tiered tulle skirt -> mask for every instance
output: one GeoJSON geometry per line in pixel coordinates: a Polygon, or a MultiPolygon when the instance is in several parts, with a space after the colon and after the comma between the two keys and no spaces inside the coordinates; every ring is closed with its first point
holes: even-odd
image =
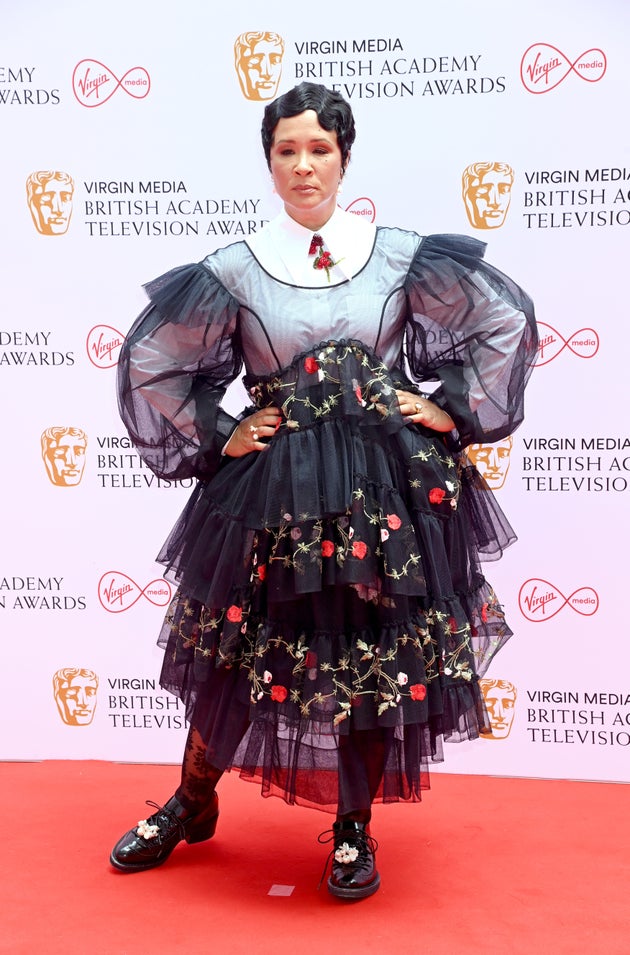
{"type": "Polygon", "coordinates": [[[475,471],[449,452],[443,436],[403,422],[398,410],[394,382],[379,360],[358,342],[328,342],[300,356],[278,376],[246,381],[255,406],[277,405],[283,411],[282,423],[265,451],[227,460],[213,480],[198,486],[159,556],[178,587],[159,640],[166,650],[161,683],[184,701],[188,715],[207,745],[207,759],[219,769],[238,768],[243,776],[261,781],[263,792],[332,811],[366,800],[415,800],[427,783],[427,764],[442,758],[442,739],[473,739],[490,727],[477,680],[510,634],[501,607],[480,571],[480,555],[497,556],[514,535],[475,471]]]}

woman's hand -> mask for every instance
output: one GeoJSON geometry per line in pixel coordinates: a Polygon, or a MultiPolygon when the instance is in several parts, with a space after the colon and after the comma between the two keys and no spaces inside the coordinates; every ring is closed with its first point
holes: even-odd
{"type": "Polygon", "coordinates": [[[449,432],[455,428],[455,423],[448,413],[430,400],[413,393],[402,390],[396,390],[400,411],[407,421],[422,425],[427,428],[439,432],[449,432]]]}
{"type": "Polygon", "coordinates": [[[282,416],[280,410],[274,407],[269,407],[257,411],[253,414],[241,420],[232,433],[224,449],[226,455],[232,457],[240,457],[253,451],[263,451],[269,446],[261,439],[272,437],[280,423],[282,416]]]}

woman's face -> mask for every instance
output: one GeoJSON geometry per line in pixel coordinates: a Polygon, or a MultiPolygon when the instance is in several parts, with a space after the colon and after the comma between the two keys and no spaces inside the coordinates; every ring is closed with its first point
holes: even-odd
{"type": "Polygon", "coordinates": [[[342,160],[336,132],[323,129],[314,110],[308,110],[292,117],[280,119],[275,127],[270,155],[271,171],[276,191],[283,201],[286,213],[303,226],[315,231],[326,223],[335,209],[339,185],[342,175],[342,160]]]}

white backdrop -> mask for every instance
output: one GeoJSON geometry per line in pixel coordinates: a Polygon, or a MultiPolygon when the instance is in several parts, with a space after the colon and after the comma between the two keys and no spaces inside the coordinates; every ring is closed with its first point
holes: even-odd
{"type": "MultiPolygon", "coordinates": [[[[526,421],[502,455],[481,448],[483,468],[500,457],[508,475],[487,471],[520,539],[488,572],[517,635],[493,664],[488,698],[495,720],[494,738],[447,749],[447,771],[626,781],[630,778],[630,683],[626,669],[625,601],[630,477],[626,368],[621,348],[627,309],[622,283],[630,249],[630,163],[627,120],[629,11],[619,0],[507,3],[351,3],[290,10],[277,0],[220,7],[192,0],[112,1],[101,7],[63,0],[53,7],[38,0],[19,5],[3,0],[3,46],[0,62],[0,114],[5,212],[2,221],[0,357],[5,464],[2,470],[2,550],[0,554],[0,615],[4,652],[0,759],[84,758],[178,762],[185,732],[182,710],[157,684],[161,654],[153,645],[170,591],[153,559],[191,488],[165,485],[142,468],[119,423],[114,392],[115,364],[121,338],[144,303],[142,282],[260,228],[278,209],[258,139],[264,97],[306,78],[336,86],[353,105],[359,133],[340,203],[381,223],[430,232],[466,232],[489,242],[488,259],[521,283],[536,300],[541,336],[540,358],[529,389],[526,421]],[[267,92],[240,85],[233,52],[236,38],[249,31],[278,34],[262,37],[248,76],[267,72],[267,92]],[[474,163],[488,163],[479,176],[469,220],[461,176],[474,163]]],[[[238,385],[229,398],[233,410],[242,406],[238,385]]]]}

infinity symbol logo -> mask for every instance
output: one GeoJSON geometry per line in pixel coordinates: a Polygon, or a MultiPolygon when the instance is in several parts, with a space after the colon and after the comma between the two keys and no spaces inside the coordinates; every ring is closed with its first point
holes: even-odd
{"type": "Polygon", "coordinates": [[[137,99],[145,98],[148,94],[150,89],[150,78],[148,72],[142,67],[134,67],[127,71],[120,80],[102,62],[92,59],[84,59],[77,64],[73,72],[72,85],[74,94],[81,105],[90,108],[102,105],[110,99],[120,87],[131,96],[137,99]]]}
{"type": "Polygon", "coordinates": [[[537,578],[531,578],[522,585],[518,598],[520,610],[525,617],[532,622],[545,622],[551,619],[567,605],[583,616],[591,616],[596,612],[599,606],[599,598],[595,590],[589,587],[582,587],[572,593],[569,597],[565,597],[554,585],[545,580],[537,578]]]}
{"type": "Polygon", "coordinates": [[[599,348],[600,343],[598,334],[593,328],[582,328],[575,332],[572,336],[565,340],[556,329],[544,322],[538,322],[539,334],[538,357],[536,361],[536,367],[540,367],[551,362],[567,347],[575,356],[584,359],[593,358],[599,348]]]}
{"type": "Polygon", "coordinates": [[[520,68],[521,80],[528,91],[535,94],[549,92],[557,86],[573,71],[582,79],[589,82],[597,82],[603,78],[607,64],[605,53],[600,48],[591,48],[580,55],[573,63],[555,46],[544,43],[536,43],[529,47],[523,55],[520,68]]]}
{"type": "Polygon", "coordinates": [[[138,585],[124,573],[111,571],[104,574],[98,582],[98,594],[100,602],[104,609],[112,613],[117,613],[128,610],[143,596],[156,606],[165,606],[169,604],[172,597],[171,585],[162,578],[153,580],[143,588],[138,585]]]}

